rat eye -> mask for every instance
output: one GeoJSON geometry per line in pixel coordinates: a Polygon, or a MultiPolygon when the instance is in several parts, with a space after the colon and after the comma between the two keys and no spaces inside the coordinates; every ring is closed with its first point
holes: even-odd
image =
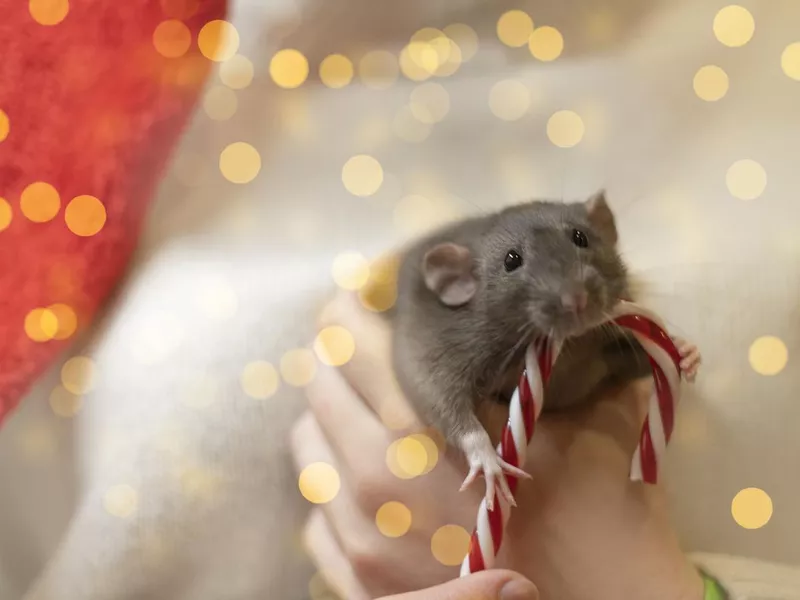
{"type": "Polygon", "coordinates": [[[575,228],[572,232],[572,240],[575,245],[581,248],[587,248],[589,244],[588,238],[584,232],[575,228]]]}
{"type": "Polygon", "coordinates": [[[506,271],[510,272],[515,270],[521,266],[523,261],[521,255],[517,251],[513,250],[509,250],[505,257],[504,264],[506,271]]]}

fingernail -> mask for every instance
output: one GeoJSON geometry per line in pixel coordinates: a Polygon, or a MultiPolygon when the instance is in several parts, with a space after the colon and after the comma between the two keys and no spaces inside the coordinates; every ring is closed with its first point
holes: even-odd
{"type": "Polygon", "coordinates": [[[500,595],[500,600],[538,600],[538,595],[536,587],[529,581],[525,579],[514,579],[506,584],[501,590],[500,595]]]}

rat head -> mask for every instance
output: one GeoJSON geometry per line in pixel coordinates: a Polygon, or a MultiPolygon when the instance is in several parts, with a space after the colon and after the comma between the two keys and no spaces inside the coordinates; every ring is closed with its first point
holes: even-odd
{"type": "Polygon", "coordinates": [[[470,307],[472,313],[484,317],[494,331],[504,331],[504,336],[519,336],[528,331],[537,331],[563,338],[578,335],[603,321],[614,306],[627,292],[626,269],[616,249],[617,232],[614,218],[602,191],[582,203],[533,202],[509,208],[491,218],[487,229],[467,245],[440,243],[429,250],[423,259],[422,272],[427,287],[436,294],[442,303],[451,307],[470,307]]]}

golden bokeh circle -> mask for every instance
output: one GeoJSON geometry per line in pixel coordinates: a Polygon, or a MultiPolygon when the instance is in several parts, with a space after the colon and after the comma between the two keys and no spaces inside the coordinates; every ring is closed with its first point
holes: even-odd
{"type": "Polygon", "coordinates": [[[63,21],[70,11],[69,0],[29,0],[29,11],[34,20],[41,25],[50,26],[55,25],[63,21]]]}
{"type": "Polygon", "coordinates": [[[312,350],[304,348],[297,348],[286,352],[282,357],[280,361],[280,370],[283,380],[288,384],[294,387],[302,387],[308,385],[313,379],[316,373],[316,362],[314,354],[312,350]]]}
{"type": "Polygon", "coordinates": [[[60,373],[61,383],[65,389],[74,394],[79,395],[85,394],[89,392],[95,387],[96,381],[96,367],[93,361],[89,358],[85,356],[75,356],[66,361],[62,367],[60,373]]]}
{"type": "Polygon", "coordinates": [[[523,117],[529,109],[530,105],[530,91],[521,81],[515,80],[504,80],[496,83],[491,89],[489,96],[489,106],[492,113],[497,117],[506,121],[514,121],[523,117]]]}
{"type": "Polygon", "coordinates": [[[224,20],[212,20],[204,25],[199,32],[197,42],[201,53],[210,60],[217,62],[221,62],[229,59],[236,55],[240,41],[239,35],[237,29],[230,23],[224,20]]]}
{"type": "Polygon", "coordinates": [[[333,54],[326,57],[321,63],[319,69],[319,75],[322,83],[328,87],[335,89],[341,88],[347,86],[352,80],[354,76],[354,66],[351,60],[345,56],[340,54],[333,54]]]}
{"type": "Polygon", "coordinates": [[[404,76],[413,81],[421,82],[430,78],[434,73],[416,62],[413,57],[420,52],[414,47],[421,44],[418,42],[412,42],[404,47],[401,52],[399,58],[399,67],[404,76]]]}
{"type": "Polygon", "coordinates": [[[350,361],[354,354],[356,348],[354,338],[350,331],[341,326],[336,325],[326,327],[319,332],[314,341],[314,351],[321,362],[327,365],[338,367],[343,365],[350,361]]]}
{"type": "Polygon", "coordinates": [[[111,487],[104,495],[103,502],[105,510],[111,515],[120,518],[130,518],[136,513],[139,503],[139,499],[137,491],[131,486],[126,484],[122,484],[111,487]]]}
{"type": "Polygon", "coordinates": [[[270,62],[269,69],[270,75],[275,84],[284,89],[294,89],[302,85],[307,79],[309,72],[309,67],[308,60],[299,50],[287,48],[279,51],[273,56],[270,62]]]}
{"type": "Polygon", "coordinates": [[[169,19],[161,22],[155,29],[152,36],[154,47],[158,53],[167,58],[176,58],[184,55],[189,50],[191,43],[191,33],[189,29],[183,22],[173,19],[169,19]]]}
{"type": "Polygon", "coordinates": [[[756,161],[749,159],[743,159],[735,162],[728,169],[726,175],[726,184],[729,191],[734,197],[743,200],[752,200],[761,196],[765,189],[767,184],[767,176],[763,167],[756,161]]]}
{"type": "Polygon", "coordinates": [[[240,90],[246,88],[251,84],[254,77],[254,68],[253,63],[243,55],[238,54],[225,61],[220,65],[219,76],[224,85],[235,90],[240,90]]]}
{"type": "Polygon", "coordinates": [[[558,58],[563,51],[564,45],[563,37],[560,31],[554,27],[548,26],[542,26],[534,30],[528,41],[529,49],[532,55],[537,59],[546,62],[552,61],[558,58]]]}
{"type": "Polygon", "coordinates": [[[354,291],[359,289],[365,285],[369,278],[370,270],[369,262],[362,254],[352,251],[348,251],[337,255],[333,262],[331,273],[335,283],[341,288],[347,290],[354,291]]]}
{"type": "Polygon", "coordinates": [[[10,226],[13,217],[13,213],[11,205],[5,198],[0,197],[0,232],[6,229],[10,226]]]}
{"type": "Polygon", "coordinates": [[[711,102],[719,100],[725,96],[729,87],[729,79],[727,73],[721,68],[715,65],[707,65],[700,68],[696,73],[693,80],[693,88],[696,94],[700,99],[711,102]]]}
{"type": "Polygon", "coordinates": [[[62,303],[56,303],[47,308],[56,316],[57,322],[57,330],[53,337],[54,339],[61,340],[67,339],[73,335],[76,331],[78,322],[76,313],[70,306],[62,303]]]}
{"type": "Polygon", "coordinates": [[[24,320],[24,329],[27,336],[32,340],[36,342],[45,342],[54,339],[58,331],[58,318],[54,312],[46,308],[37,308],[28,312],[24,320]]]}
{"type": "Polygon", "coordinates": [[[719,10],[716,14],[713,23],[713,32],[718,41],[724,45],[730,47],[739,47],[744,45],[749,42],[753,35],[755,27],[755,23],[752,14],[744,7],[737,5],[729,5],[719,10]]]}
{"type": "Polygon", "coordinates": [[[752,530],[761,528],[767,524],[771,518],[773,513],[773,505],[772,500],[769,495],[764,490],[757,488],[746,488],[738,492],[733,499],[731,505],[731,513],[735,522],[743,528],[752,530]]]}
{"type": "Polygon", "coordinates": [[[261,168],[261,157],[257,150],[250,144],[243,142],[234,142],[226,147],[220,154],[219,167],[222,174],[227,180],[233,183],[242,184],[252,181],[258,174],[261,168]]]}
{"type": "Polygon", "coordinates": [[[463,63],[462,53],[460,48],[453,40],[447,40],[450,50],[447,59],[441,63],[434,73],[437,77],[447,77],[456,73],[463,63]]]}
{"type": "Polygon", "coordinates": [[[377,50],[366,53],[359,62],[358,70],[360,79],[365,86],[371,89],[381,90],[389,88],[397,79],[399,72],[399,67],[397,58],[390,52],[382,50],[377,50]]]}
{"type": "Polygon", "coordinates": [[[781,372],[785,367],[788,361],[788,350],[785,344],[780,338],[773,336],[763,336],[756,339],[750,346],[748,356],[749,362],[752,368],[755,372],[765,376],[774,376],[781,372]]]}
{"type": "Polygon", "coordinates": [[[49,397],[49,402],[51,409],[55,415],[64,418],[73,418],[81,409],[83,402],[82,396],[74,394],[58,384],[52,391],[49,397]]]}
{"type": "Polygon", "coordinates": [[[530,37],[534,29],[534,23],[530,16],[522,10],[510,10],[501,15],[497,23],[496,29],[497,35],[501,42],[510,47],[521,47],[528,43],[530,37]]]}
{"type": "Polygon", "coordinates": [[[243,370],[240,379],[240,383],[243,390],[249,397],[261,400],[268,399],[276,393],[280,384],[280,378],[277,369],[270,363],[266,361],[254,361],[247,364],[243,370]]]}
{"type": "Polygon", "coordinates": [[[299,490],[305,499],[314,504],[325,504],[333,500],[337,495],[340,489],[341,485],[339,474],[333,466],[324,462],[317,462],[309,465],[302,469],[298,481],[299,490]]]}
{"type": "Polygon", "coordinates": [[[395,304],[397,297],[397,280],[400,263],[399,257],[388,255],[375,261],[371,264],[368,282],[359,290],[359,299],[363,307],[373,312],[383,312],[390,309],[395,304]]]}
{"type": "Polygon", "coordinates": [[[454,41],[461,50],[462,60],[466,62],[472,59],[478,50],[479,42],[479,38],[475,30],[468,25],[461,23],[454,23],[444,28],[443,33],[449,38],[454,41]]]}
{"type": "Polygon", "coordinates": [[[398,538],[403,536],[410,530],[412,523],[412,515],[408,507],[401,503],[396,501],[385,502],[377,511],[375,518],[376,525],[381,534],[390,538],[398,538]]]}
{"type": "Polygon", "coordinates": [[[56,189],[50,184],[43,182],[34,182],[26,187],[22,192],[20,198],[20,208],[23,215],[33,222],[40,223],[46,222],[51,220],[57,215],[60,208],[60,197],[56,189]]]}
{"type": "Polygon", "coordinates": [[[221,121],[227,120],[234,116],[238,107],[238,102],[236,94],[233,90],[225,86],[219,85],[209,88],[203,97],[203,107],[205,112],[212,120],[221,121]]]}
{"type": "Polygon", "coordinates": [[[433,535],[431,539],[431,551],[435,559],[442,564],[446,566],[455,566],[460,565],[469,551],[470,535],[463,527],[456,525],[450,524],[439,528],[433,535]]]}
{"type": "Polygon", "coordinates": [[[430,436],[423,433],[409,435],[408,438],[421,444],[425,452],[426,463],[420,475],[424,475],[433,470],[438,463],[439,457],[439,448],[434,440],[430,436]]]}
{"type": "Polygon", "coordinates": [[[74,198],[69,202],[65,210],[65,221],[67,226],[72,233],[81,237],[90,237],[101,231],[106,222],[107,216],[105,208],[101,201],[96,197],[88,195],[82,195],[74,198]]]}
{"type": "Polygon", "coordinates": [[[422,122],[428,124],[432,124],[437,123],[444,119],[450,109],[450,98],[448,93],[442,85],[437,83],[425,83],[415,88],[412,92],[410,98],[410,108],[415,117],[422,122]]]}
{"type": "Polygon", "coordinates": [[[577,113],[569,110],[562,110],[553,114],[549,119],[547,125],[547,133],[548,137],[553,144],[562,148],[570,148],[575,146],[582,140],[585,129],[583,121],[577,113]]]}
{"type": "Polygon", "coordinates": [[[428,458],[426,446],[421,443],[418,439],[409,436],[400,440],[396,448],[396,458],[398,466],[406,473],[412,477],[416,477],[422,475],[426,470],[428,463],[428,458]]]}
{"type": "Polygon", "coordinates": [[[384,175],[380,162],[373,157],[368,155],[358,155],[349,159],[343,167],[341,178],[346,189],[355,196],[366,197],[373,195],[379,190],[383,182],[384,175]]]}
{"type": "Polygon", "coordinates": [[[4,141],[7,137],[9,133],[10,129],[10,121],[8,115],[2,110],[0,110],[0,142],[4,141]]]}
{"type": "MultiPolygon", "coordinates": [[[[796,42],[786,46],[781,55],[781,66],[784,73],[792,79],[800,81],[800,42],[796,42]]],[[[2,140],[2,127],[0,124],[0,140],[2,140]]]]}

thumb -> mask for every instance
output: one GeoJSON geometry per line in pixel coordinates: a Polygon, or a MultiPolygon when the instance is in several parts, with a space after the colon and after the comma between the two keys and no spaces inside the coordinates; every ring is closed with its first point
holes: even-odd
{"type": "Polygon", "coordinates": [[[468,577],[456,579],[434,587],[418,591],[383,598],[378,600],[539,600],[539,594],[534,584],[515,572],[504,570],[489,570],[470,575],[468,577]]]}

